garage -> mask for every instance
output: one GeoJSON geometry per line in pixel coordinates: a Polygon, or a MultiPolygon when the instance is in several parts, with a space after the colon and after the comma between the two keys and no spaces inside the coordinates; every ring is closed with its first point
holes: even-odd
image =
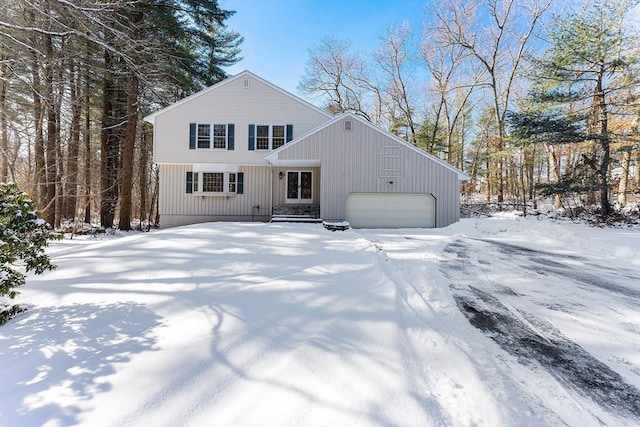
{"type": "Polygon", "coordinates": [[[352,193],[347,197],[346,208],[346,219],[353,228],[431,228],[435,227],[435,198],[430,194],[384,193],[352,193]]]}

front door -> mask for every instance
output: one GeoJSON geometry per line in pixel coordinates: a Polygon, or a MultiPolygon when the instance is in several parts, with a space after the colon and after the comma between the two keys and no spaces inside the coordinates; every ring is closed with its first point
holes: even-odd
{"type": "Polygon", "coordinates": [[[287,171],[286,203],[311,204],[312,202],[312,171],[287,171]]]}

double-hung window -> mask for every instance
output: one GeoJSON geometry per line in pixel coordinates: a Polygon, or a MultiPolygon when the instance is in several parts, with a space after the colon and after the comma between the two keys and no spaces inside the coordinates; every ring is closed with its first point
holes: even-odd
{"type": "Polygon", "coordinates": [[[213,135],[213,149],[227,149],[227,125],[221,124],[214,124],[213,126],[214,130],[213,135]]]}
{"type": "Polygon", "coordinates": [[[293,139],[293,125],[275,125],[249,124],[249,150],[273,150],[282,146],[293,139]]]}
{"type": "Polygon", "coordinates": [[[283,125],[273,125],[271,131],[272,129],[272,149],[275,149],[280,147],[285,144],[285,126],[283,125]]]}
{"type": "Polygon", "coordinates": [[[256,150],[270,150],[270,140],[269,136],[270,132],[270,125],[256,125],[256,150]]]}
{"type": "Polygon", "coordinates": [[[234,150],[234,124],[199,123],[190,123],[190,136],[189,149],[221,149],[234,150]]]}
{"type": "Polygon", "coordinates": [[[236,173],[229,173],[228,176],[228,192],[231,193],[236,193],[236,192],[237,186],[236,188],[237,181],[236,177],[237,177],[236,173]]]}
{"type": "Polygon", "coordinates": [[[209,149],[211,140],[211,126],[208,124],[197,124],[197,149],[209,149]]]}

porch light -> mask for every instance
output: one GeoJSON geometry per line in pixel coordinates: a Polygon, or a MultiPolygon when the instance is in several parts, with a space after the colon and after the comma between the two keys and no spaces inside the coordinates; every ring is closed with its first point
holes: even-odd
{"type": "Polygon", "coordinates": [[[284,175],[284,174],[281,170],[279,173],[279,179],[283,179],[284,175]]]}

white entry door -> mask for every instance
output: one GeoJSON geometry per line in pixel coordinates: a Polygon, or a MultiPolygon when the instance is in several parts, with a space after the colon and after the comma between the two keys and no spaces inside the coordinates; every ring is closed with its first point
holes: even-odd
{"type": "Polygon", "coordinates": [[[287,171],[286,194],[286,203],[311,204],[312,200],[313,177],[311,171],[287,171]]]}

